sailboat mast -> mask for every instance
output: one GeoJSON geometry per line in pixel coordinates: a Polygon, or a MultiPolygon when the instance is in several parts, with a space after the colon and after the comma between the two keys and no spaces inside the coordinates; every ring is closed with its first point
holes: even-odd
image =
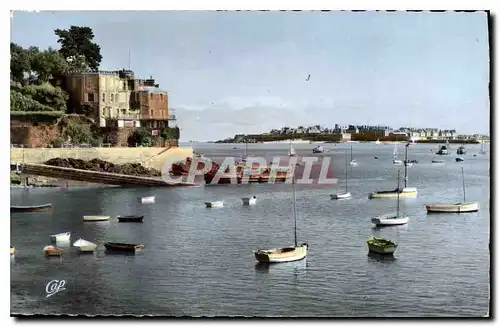
{"type": "Polygon", "coordinates": [[[400,189],[399,191],[400,185],[400,171],[398,168],[398,179],[397,196],[397,215],[399,218],[400,204],[400,189]]]}
{"type": "Polygon", "coordinates": [[[293,203],[293,208],[294,226],[294,233],[295,247],[297,247],[297,231],[296,212],[296,203],[295,184],[295,176],[292,177],[292,181],[293,203]]]}
{"type": "MultiPolygon", "coordinates": [[[[405,147],[405,152],[404,169],[404,186],[406,189],[407,185],[407,172],[408,164],[407,166],[408,160],[408,151],[409,143],[407,143],[405,147]]],[[[398,179],[399,181],[399,178],[398,179]]]]}
{"type": "Polygon", "coordinates": [[[464,171],[462,166],[461,168],[462,176],[463,192],[464,204],[466,201],[466,190],[465,186],[464,171]]]}
{"type": "Polygon", "coordinates": [[[345,162],[346,168],[345,166],[346,172],[346,180],[345,184],[346,188],[346,194],[348,191],[348,154],[346,149],[346,158],[345,162]]]}

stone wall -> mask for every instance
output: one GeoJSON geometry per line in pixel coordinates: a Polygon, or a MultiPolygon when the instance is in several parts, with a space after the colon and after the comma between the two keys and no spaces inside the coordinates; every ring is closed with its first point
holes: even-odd
{"type": "Polygon", "coordinates": [[[25,147],[36,148],[44,147],[48,147],[52,142],[54,140],[60,137],[60,132],[57,126],[51,125],[53,126],[29,126],[11,127],[10,132],[11,140],[11,144],[17,145],[21,145],[25,147]]]}

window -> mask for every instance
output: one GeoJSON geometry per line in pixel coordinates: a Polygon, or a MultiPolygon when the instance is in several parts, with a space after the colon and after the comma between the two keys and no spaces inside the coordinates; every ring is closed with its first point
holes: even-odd
{"type": "Polygon", "coordinates": [[[163,94],[160,94],[160,101],[163,101],[163,94]]]}
{"type": "Polygon", "coordinates": [[[102,96],[102,101],[105,102],[106,100],[104,99],[106,99],[105,95],[107,94],[103,93],[102,96]]]}
{"type": "Polygon", "coordinates": [[[125,109],[121,109],[122,114],[126,114],[127,110],[125,109]]]}
{"type": "Polygon", "coordinates": [[[94,96],[94,94],[92,93],[88,93],[87,96],[87,101],[89,102],[93,102],[95,101],[94,96]]]}
{"type": "Polygon", "coordinates": [[[111,102],[115,101],[114,100],[114,94],[111,94],[111,102]]]}

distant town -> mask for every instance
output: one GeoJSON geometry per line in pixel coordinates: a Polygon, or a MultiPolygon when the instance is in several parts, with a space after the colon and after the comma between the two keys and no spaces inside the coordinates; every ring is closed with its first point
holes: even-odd
{"type": "Polygon", "coordinates": [[[297,128],[289,127],[283,127],[280,129],[273,129],[267,133],[257,134],[239,134],[227,139],[218,141],[215,143],[256,143],[278,141],[299,139],[313,141],[338,142],[358,141],[363,142],[382,141],[410,141],[418,143],[437,143],[441,142],[460,143],[477,143],[489,141],[489,136],[476,134],[472,135],[458,134],[455,129],[447,130],[443,130],[436,128],[420,128],[402,127],[395,129],[388,126],[354,125],[343,125],[335,124],[334,128],[330,128],[317,125],[307,127],[299,126],[297,128]]]}

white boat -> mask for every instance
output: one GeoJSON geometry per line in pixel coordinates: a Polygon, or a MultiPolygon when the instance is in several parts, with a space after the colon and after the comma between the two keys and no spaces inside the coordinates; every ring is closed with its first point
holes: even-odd
{"type": "MultiPolygon", "coordinates": [[[[400,212],[400,199],[399,194],[398,192],[397,201],[397,209],[396,213],[391,213],[382,215],[371,219],[371,222],[377,226],[381,226],[402,225],[407,224],[409,220],[409,217],[401,213],[400,212]]],[[[400,178],[400,172],[398,169],[398,188],[399,190],[400,178]]]]}
{"type": "Polygon", "coordinates": [[[465,185],[464,172],[463,167],[461,167],[462,175],[463,200],[463,202],[452,204],[434,204],[426,205],[426,209],[428,213],[466,213],[475,212],[479,211],[479,202],[466,202],[466,190],[465,185]]]}
{"type": "Polygon", "coordinates": [[[72,244],[74,245],[72,246],[79,248],[79,251],[82,252],[93,252],[96,250],[97,246],[98,245],[80,238],[72,244]]]}
{"type": "Polygon", "coordinates": [[[205,202],[206,207],[209,208],[219,208],[223,207],[223,201],[214,201],[212,202],[205,202]]]}
{"type": "Polygon", "coordinates": [[[348,162],[347,149],[346,151],[346,168],[345,166],[346,174],[345,191],[344,193],[332,194],[330,196],[331,200],[334,200],[347,199],[351,197],[351,193],[348,190],[348,162]]]}
{"type": "Polygon", "coordinates": [[[484,148],[485,141],[483,140],[479,143],[481,143],[481,151],[480,149],[479,154],[486,154],[486,152],[484,148]]]}
{"type": "Polygon", "coordinates": [[[313,154],[322,153],[324,153],[324,149],[323,146],[319,145],[317,147],[313,148],[313,154]]]}
{"type": "Polygon", "coordinates": [[[393,158],[393,164],[399,165],[403,163],[402,160],[396,159],[398,158],[398,154],[397,143],[395,142],[394,141],[393,158]]]}
{"type": "Polygon", "coordinates": [[[289,247],[270,249],[261,249],[253,252],[256,260],[261,263],[278,263],[296,261],[304,259],[307,255],[308,251],[308,243],[303,243],[299,245],[297,241],[297,231],[296,208],[295,183],[295,178],[292,178],[293,194],[293,207],[294,227],[294,231],[295,245],[289,247]]]}
{"type": "Polygon", "coordinates": [[[378,138],[375,142],[375,144],[381,144],[380,140],[378,138]]]}
{"type": "Polygon", "coordinates": [[[257,200],[256,196],[255,196],[248,198],[249,197],[242,198],[243,205],[255,205],[257,201],[257,200]]]}
{"type": "MultiPolygon", "coordinates": [[[[402,188],[399,187],[399,176],[398,179],[398,186],[395,190],[385,191],[379,191],[373,192],[369,194],[369,199],[379,198],[383,198],[406,197],[404,198],[416,197],[418,193],[416,187],[407,187],[408,179],[408,167],[410,166],[404,165],[404,187],[402,188]]],[[[405,158],[404,162],[409,163],[408,158],[408,148],[411,143],[407,143],[405,147],[405,158]]],[[[399,169],[398,171],[398,177],[399,175],[399,169]]]]}
{"type": "Polygon", "coordinates": [[[350,155],[350,160],[349,165],[352,166],[357,166],[358,164],[357,160],[355,159],[353,159],[353,149],[351,144],[350,155]]]}
{"type": "Polygon", "coordinates": [[[155,196],[153,195],[154,196],[140,197],[138,198],[139,202],[141,202],[143,204],[148,204],[155,203],[155,196]]]}
{"type": "Polygon", "coordinates": [[[83,220],[86,221],[106,221],[110,219],[110,216],[91,215],[90,215],[85,215],[84,217],[83,215],[83,220]]]}
{"type": "Polygon", "coordinates": [[[290,140],[289,155],[290,157],[295,156],[296,156],[296,152],[292,145],[291,141],[290,140]]]}
{"type": "Polygon", "coordinates": [[[62,233],[50,235],[50,240],[53,242],[59,243],[68,242],[70,241],[71,233],[69,232],[64,232],[66,233],[62,233]]]}

